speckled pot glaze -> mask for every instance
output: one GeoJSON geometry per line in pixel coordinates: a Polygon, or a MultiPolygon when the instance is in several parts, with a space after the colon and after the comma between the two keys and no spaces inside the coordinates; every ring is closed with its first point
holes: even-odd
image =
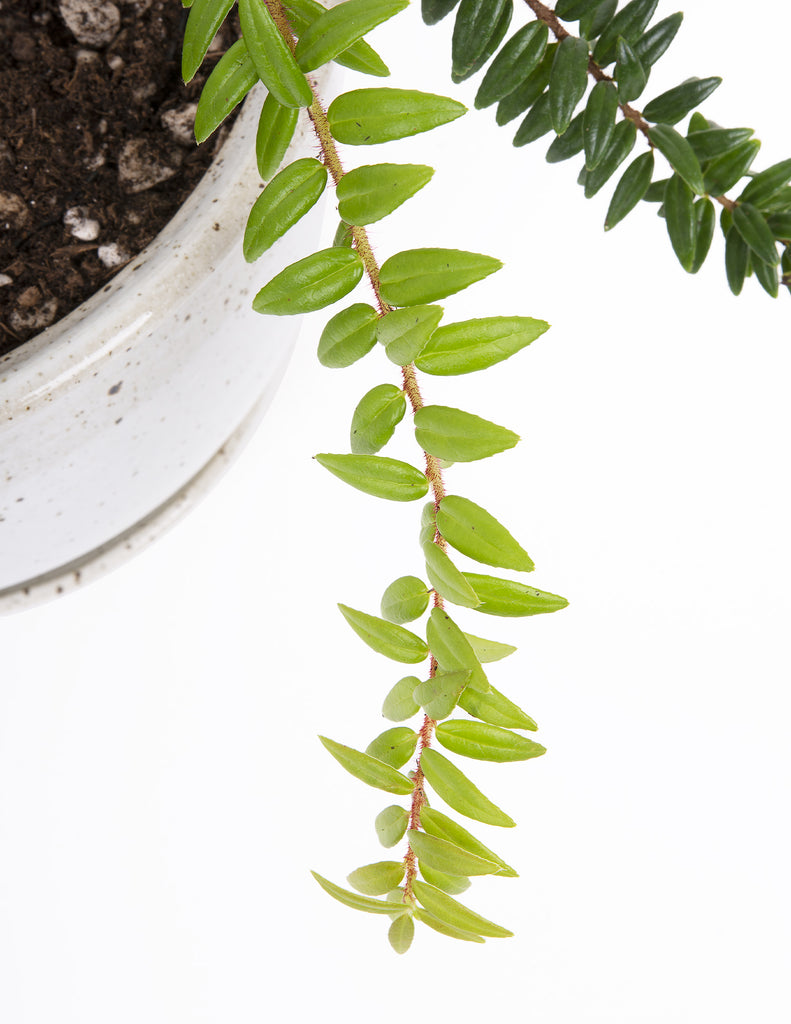
{"type": "MultiPolygon", "coordinates": [[[[154,242],[100,292],[59,322],[0,361],[0,610],[7,611],[55,595],[107,569],[154,537],[203,491],[268,404],[283,375],[298,329],[298,317],[262,317],[251,310],[251,296],[279,269],[310,251],[317,220],[303,221],[254,265],[244,263],[240,242],[250,204],[261,187],[253,146],[263,92],[249,97],[217,159],[181,210],[154,242]]],[[[284,162],[312,152],[309,124],[305,116],[284,162]]]]}

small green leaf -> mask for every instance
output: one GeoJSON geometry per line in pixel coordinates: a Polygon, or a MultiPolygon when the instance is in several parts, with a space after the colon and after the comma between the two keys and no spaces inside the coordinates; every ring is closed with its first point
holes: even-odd
{"type": "Polygon", "coordinates": [[[459,700],[459,706],[469,714],[489,724],[509,728],[518,728],[534,731],[538,729],[536,722],[520,708],[492,685],[488,693],[481,693],[467,689],[463,692],[459,700]]]}
{"type": "MultiPolygon", "coordinates": [[[[391,72],[381,58],[364,40],[360,39],[334,58],[335,62],[348,68],[362,73],[385,78],[391,72]]],[[[315,0],[286,0],[283,6],[296,35],[302,36],[309,25],[325,12],[326,8],[315,0]]]]}
{"type": "Polygon", "coordinates": [[[771,266],[776,266],[780,260],[775,240],[764,216],[755,206],[746,202],[740,202],[732,211],[733,225],[750,248],[760,260],[771,266]]]}
{"type": "Polygon", "coordinates": [[[786,242],[787,243],[791,242],[791,210],[784,212],[775,214],[769,217],[767,222],[775,238],[786,242]]]}
{"type": "Polygon", "coordinates": [[[403,910],[403,905],[398,903],[373,899],[341,888],[312,870],[311,873],[318,883],[327,893],[340,902],[351,908],[372,913],[387,914],[403,910]]]}
{"type": "Polygon", "coordinates": [[[253,309],[257,312],[270,315],[292,315],[318,310],[344,297],[356,286],[363,274],[363,262],[356,251],[338,248],[326,248],[288,266],[264,286],[257,294],[253,302],[253,309]]]}
{"type": "Polygon", "coordinates": [[[390,766],[362,752],[336,742],[325,737],[318,736],[323,745],[347,772],[370,786],[399,795],[411,794],[413,787],[411,780],[390,766]]]}
{"type": "Polygon", "coordinates": [[[513,139],[513,146],[520,147],[529,144],[546,135],[553,128],[550,104],[549,91],[542,94],[532,106],[521,123],[513,139]]]}
{"type": "Polygon", "coordinates": [[[760,209],[791,180],[791,159],[787,159],[771,166],[765,170],[755,175],[739,197],[740,203],[748,203],[760,209]]]}
{"type": "Polygon", "coordinates": [[[527,586],[514,581],[471,573],[464,573],[483,603],[477,607],[476,611],[502,616],[525,616],[556,611],[566,607],[568,602],[565,598],[527,586]]]}
{"type": "Polygon", "coordinates": [[[397,805],[390,805],[382,810],[375,819],[375,827],[379,841],[386,848],[390,848],[396,845],[403,837],[407,829],[409,821],[409,814],[406,809],[397,805]]]}
{"type": "Polygon", "coordinates": [[[513,11],[513,0],[462,0],[455,22],[452,38],[452,81],[459,83],[472,75],[485,63],[497,47],[504,36],[510,22],[513,11]]]}
{"type": "Polygon", "coordinates": [[[419,907],[414,910],[414,918],[430,927],[434,930],[449,937],[467,941],[482,943],[485,941],[480,935],[450,926],[445,922],[422,908],[419,907]]]}
{"type": "Polygon", "coordinates": [[[536,69],[515,89],[499,101],[496,113],[496,123],[501,126],[509,122],[526,110],[534,105],[544,91],[548,83],[555,54],[557,47],[557,43],[549,43],[546,48],[544,55],[536,69]]]}
{"type": "Polygon", "coordinates": [[[489,689],[490,684],[469,642],[456,624],[444,609],[435,607],[431,610],[427,630],[427,639],[432,654],[443,672],[467,671],[471,673],[468,688],[483,692],[489,689]]]}
{"type": "Polygon", "coordinates": [[[478,561],[489,565],[521,571],[531,571],[535,568],[532,559],[502,524],[483,508],[470,500],[457,495],[447,495],[442,499],[437,516],[437,524],[442,535],[458,551],[478,561]]]}
{"type": "Polygon", "coordinates": [[[402,420],[406,410],[406,398],[403,390],[392,384],[381,384],[368,391],[355,408],[350,429],[350,445],[353,453],[369,455],[377,453],[390,440],[398,423],[402,420]]]}
{"type": "Polygon", "coordinates": [[[618,97],[621,103],[633,101],[641,95],[647,83],[648,75],[640,60],[627,42],[620,36],[617,41],[616,51],[617,61],[614,74],[618,87],[618,97]]]}
{"type": "Polygon", "coordinates": [[[513,827],[516,823],[489,799],[454,765],[445,757],[432,748],[424,748],[421,754],[421,767],[428,783],[448,805],[466,816],[485,823],[505,827],[513,827]]]}
{"type": "Polygon", "coordinates": [[[239,0],[238,13],[244,41],[259,77],[271,94],[284,106],[297,107],[309,107],[313,102],[313,94],[289,47],[276,25],[266,5],[264,0],[239,0]]]}
{"type": "Polygon", "coordinates": [[[386,260],[380,271],[380,292],[384,301],[393,306],[411,306],[430,303],[459,291],[501,269],[502,262],[489,256],[454,249],[422,248],[402,251],[386,260]]]}
{"type": "Polygon", "coordinates": [[[480,603],[474,591],[467,582],[460,570],[455,566],[445,551],[436,544],[428,543],[423,547],[426,564],[426,569],[429,581],[436,592],[451,603],[465,607],[474,608],[480,603]]]}
{"type": "Polygon", "coordinates": [[[376,144],[406,137],[430,130],[454,120],[466,112],[464,105],[452,99],[412,90],[375,88],[349,91],[336,98],[329,106],[328,117],[331,134],[337,141],[352,145],[376,144]]]}
{"type": "Polygon", "coordinates": [[[586,104],[583,120],[583,133],[586,168],[591,169],[597,165],[605,155],[610,145],[615,125],[615,116],[618,109],[618,93],[611,82],[601,81],[594,86],[586,104]]]}
{"type": "Polygon", "coordinates": [[[420,872],[425,881],[434,886],[451,895],[459,895],[464,892],[470,887],[470,883],[469,879],[463,876],[446,874],[430,867],[426,863],[419,861],[420,872]]]}
{"type": "Polygon", "coordinates": [[[182,47],[182,78],[185,83],[190,82],[198,70],[218,30],[233,6],[234,0],[193,0],[184,31],[182,47]]]}
{"type": "Polygon", "coordinates": [[[415,927],[412,915],[407,913],[403,913],[394,919],[391,924],[388,931],[388,940],[394,951],[400,954],[407,952],[410,947],[413,940],[415,927]]]}
{"type": "Polygon", "coordinates": [[[708,163],[704,171],[704,188],[709,195],[722,196],[744,177],[758,152],[761,144],[759,140],[747,140],[734,148],[708,163]]]}
{"type": "Polygon", "coordinates": [[[689,142],[678,133],[674,128],[664,124],[657,124],[649,129],[650,140],[665,157],[676,172],[696,194],[700,195],[704,194],[703,178],[701,168],[696,155],[689,142]]]}
{"type": "Polygon", "coordinates": [[[407,832],[407,838],[412,849],[421,862],[421,868],[423,863],[445,874],[461,876],[472,876],[498,873],[500,864],[471,853],[446,840],[412,829],[407,832]]]}
{"type": "Polygon", "coordinates": [[[716,224],[716,215],[713,203],[706,196],[696,201],[695,207],[696,225],[696,241],[691,273],[697,273],[703,264],[709,251],[712,242],[716,224]]]}
{"type": "Polygon", "coordinates": [[[343,175],[337,186],[338,212],[343,219],[352,225],[366,225],[379,220],[391,213],[428,183],[434,173],[433,168],[425,165],[399,164],[378,164],[358,167],[343,175]]]}
{"type": "Polygon", "coordinates": [[[643,116],[649,121],[670,125],[675,124],[713,92],[721,84],[722,79],[718,77],[701,78],[693,77],[653,99],[644,107],[643,116]]]}
{"type": "Polygon", "coordinates": [[[622,220],[644,197],[650,184],[654,168],[654,158],[652,150],[640,155],[629,165],[616,186],[609,206],[605,221],[605,230],[609,230],[622,220]]]}
{"type": "Polygon", "coordinates": [[[317,462],[346,483],[376,497],[399,501],[409,501],[419,499],[425,496],[428,490],[428,483],[424,473],[407,463],[381,456],[369,456],[324,453],[314,456],[317,462]]]}
{"type": "Polygon", "coordinates": [[[413,621],[421,617],[427,608],[429,600],[429,589],[423,581],[413,576],[405,576],[397,579],[386,588],[381,601],[381,613],[384,618],[391,622],[398,624],[413,621]]]}
{"type": "Polygon", "coordinates": [[[665,18],[649,29],[638,39],[633,43],[633,50],[647,72],[655,64],[667,49],[674,39],[683,20],[683,12],[678,12],[665,18]]]}
{"type": "Polygon", "coordinates": [[[487,861],[493,862],[499,866],[498,875],[506,877],[517,877],[517,872],[512,868],[501,858],[482,843],[460,824],[439,810],[425,806],[421,809],[420,816],[421,826],[426,833],[449,842],[462,849],[487,861]]]}
{"type": "Polygon", "coordinates": [[[299,116],[299,109],[291,107],[284,107],[271,94],[267,94],[260,113],[256,138],[256,156],[259,174],[263,180],[267,181],[275,174],[283,160],[293,137],[299,116]]]}
{"type": "Polygon", "coordinates": [[[586,39],[593,40],[597,38],[612,19],[617,7],[618,0],[602,0],[587,10],[579,19],[579,34],[586,39]]]}
{"type": "Polygon", "coordinates": [[[558,135],[562,135],[570,125],[574,112],[586,89],[589,54],[587,40],[569,35],[560,41],[554,59],[549,82],[549,103],[552,126],[558,135]]]}
{"type": "Polygon", "coordinates": [[[662,204],[664,201],[664,194],[669,177],[664,179],[658,179],[652,182],[647,189],[643,197],[643,201],[651,203],[657,203],[662,204]]]}
{"type": "Polygon", "coordinates": [[[377,327],[377,340],[384,346],[388,358],[398,366],[407,366],[419,356],[437,328],[444,312],[442,307],[437,305],[418,305],[392,310],[379,319],[377,327]]]}
{"type": "Polygon", "coordinates": [[[753,135],[753,130],[748,128],[736,128],[732,129],[716,128],[706,128],[695,131],[690,130],[687,136],[688,142],[701,163],[715,159],[734,150],[753,135]]]}
{"type": "Polygon", "coordinates": [[[337,313],[329,320],[321,334],[318,346],[318,359],[326,368],[341,368],[349,366],[368,353],[376,345],[378,314],[372,306],[362,303],[357,303],[337,313]]]}
{"type": "Polygon", "coordinates": [[[673,249],[681,265],[687,272],[691,272],[695,254],[696,236],[696,219],[694,207],[694,197],[692,191],[677,174],[672,176],[666,187],[664,205],[666,224],[673,249]]]}
{"type": "Polygon", "coordinates": [[[734,295],[740,295],[750,262],[750,249],[738,231],[733,227],[726,233],[725,248],[725,254],[726,274],[729,286],[734,295]]]}
{"type": "MultiPolygon", "coordinates": [[[[406,727],[395,727],[385,731],[375,738],[366,748],[365,753],[395,768],[399,768],[406,764],[412,757],[416,748],[418,737],[418,733],[406,727]]],[[[385,892],[400,882],[400,878],[381,892],[385,892]]]]}
{"type": "Polygon", "coordinates": [[[413,883],[413,890],[415,895],[425,909],[452,927],[490,937],[510,937],[514,933],[482,917],[440,890],[416,879],[413,883]]]}
{"type": "Polygon", "coordinates": [[[435,375],[457,375],[485,369],[510,357],[530,344],[550,327],[545,321],[526,317],[490,317],[469,320],[448,324],[434,330],[415,360],[416,365],[420,370],[435,375]]]}
{"type": "Polygon", "coordinates": [[[299,68],[304,72],[311,71],[336,58],[374,28],[403,10],[408,4],[408,0],[347,0],[322,14],[311,23],[300,36],[294,55],[299,68]]]}
{"type": "Polygon", "coordinates": [[[195,115],[194,132],[197,143],[202,143],[216,130],[247,94],[258,79],[255,68],[243,41],[241,39],[232,44],[213,69],[202,89],[195,115]]]}
{"type": "Polygon", "coordinates": [[[319,161],[312,158],[304,158],[295,161],[279,172],[259,195],[250,212],[244,234],[243,251],[246,261],[253,262],[257,259],[305,215],[315,205],[325,188],[328,175],[327,169],[319,161]]]}
{"type": "Polygon", "coordinates": [[[640,37],[648,24],[656,9],[658,0],[630,0],[612,19],[601,32],[593,52],[593,59],[603,68],[615,59],[617,39],[622,36],[631,46],[640,37]]]}
{"type": "Polygon", "coordinates": [[[415,676],[409,676],[401,679],[393,686],[386,696],[382,708],[382,713],[384,717],[392,721],[403,721],[412,717],[420,710],[420,706],[414,697],[414,690],[420,683],[420,679],[415,676]]]}
{"type": "Polygon", "coordinates": [[[500,50],[485,75],[476,95],[474,105],[478,110],[502,99],[520,85],[539,65],[547,48],[548,29],[543,21],[532,21],[518,30],[500,50]]]}
{"type": "Polygon", "coordinates": [[[471,673],[467,670],[446,673],[442,672],[418,685],[413,692],[414,699],[418,701],[428,716],[436,721],[448,717],[452,712],[461,694],[469,680],[471,673]]]}
{"type": "Polygon", "coordinates": [[[627,157],[634,146],[636,135],[636,129],[634,123],[629,120],[623,120],[616,125],[608,151],[595,168],[589,170],[584,168],[581,176],[586,198],[590,198],[598,192],[627,157]]]}
{"type": "Polygon", "coordinates": [[[554,7],[554,10],[557,17],[567,22],[578,20],[586,11],[596,7],[601,0],[557,0],[554,7]]]}
{"type": "Polygon", "coordinates": [[[498,762],[506,762],[526,760],[546,753],[545,747],[507,729],[481,722],[474,722],[462,720],[449,720],[438,725],[435,734],[441,745],[452,752],[474,759],[498,762]]]}
{"type": "Polygon", "coordinates": [[[338,606],[345,619],[361,639],[375,651],[393,660],[404,663],[419,663],[428,656],[428,648],[422,639],[403,627],[339,603],[338,606]]]}
{"type": "Polygon", "coordinates": [[[421,0],[421,13],[424,23],[428,25],[433,25],[437,23],[449,14],[457,5],[460,0],[421,0]]]}
{"type": "Polygon", "coordinates": [[[477,659],[482,663],[489,663],[498,661],[508,656],[518,650],[515,646],[481,638],[465,632],[464,635],[472,647],[477,659]]]}
{"type": "Polygon", "coordinates": [[[435,506],[433,501],[425,504],[421,512],[421,521],[420,542],[421,546],[427,543],[435,543],[436,537],[435,506]]]}
{"type": "Polygon", "coordinates": [[[385,895],[398,886],[403,879],[405,868],[403,862],[383,861],[361,867],[352,872],[347,876],[347,880],[351,886],[359,892],[367,896],[385,895]]]}
{"type": "Polygon", "coordinates": [[[486,458],[515,446],[520,437],[508,429],[469,413],[449,407],[433,405],[420,408],[414,415],[415,435],[418,443],[423,449],[436,457],[452,461],[467,462],[486,458]]]}
{"type": "Polygon", "coordinates": [[[756,256],[752,261],[752,268],[756,278],[762,287],[771,297],[776,298],[779,292],[779,286],[778,267],[775,265],[769,265],[756,256]]]}
{"type": "Polygon", "coordinates": [[[583,125],[584,111],[580,111],[574,118],[564,134],[555,138],[550,145],[545,155],[546,161],[550,163],[560,162],[569,159],[579,153],[583,148],[584,141],[583,134],[583,125]]]}

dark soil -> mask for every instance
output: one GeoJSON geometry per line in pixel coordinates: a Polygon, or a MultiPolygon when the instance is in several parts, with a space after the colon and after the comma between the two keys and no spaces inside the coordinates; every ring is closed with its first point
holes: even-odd
{"type": "Polygon", "coordinates": [[[191,138],[193,108],[209,70],[232,39],[217,38],[200,74],[186,87],[180,79],[180,48],[187,11],[175,0],[12,0],[0,4],[0,356],[62,317],[96,291],[157,234],[200,180],[221,140],[211,140],[199,148],[191,138]]]}

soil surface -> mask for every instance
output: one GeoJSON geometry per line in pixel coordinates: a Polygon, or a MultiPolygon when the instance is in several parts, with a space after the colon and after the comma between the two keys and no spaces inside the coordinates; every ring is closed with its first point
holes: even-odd
{"type": "Polygon", "coordinates": [[[232,39],[232,29],[221,30],[200,73],[185,87],[180,78],[180,49],[187,12],[174,0],[0,0],[0,357],[72,310],[97,290],[155,237],[199,181],[222,139],[215,136],[199,148],[191,135],[195,105],[208,72],[232,39]]]}

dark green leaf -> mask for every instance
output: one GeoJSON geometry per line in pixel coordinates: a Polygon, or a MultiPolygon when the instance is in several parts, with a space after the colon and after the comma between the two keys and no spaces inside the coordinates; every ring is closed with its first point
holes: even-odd
{"type": "Polygon", "coordinates": [[[284,158],[293,137],[299,116],[299,109],[283,106],[269,93],[265,99],[261,110],[256,137],[256,155],[259,174],[265,181],[270,179],[278,169],[284,158]]]}
{"type": "Polygon", "coordinates": [[[499,869],[496,873],[501,876],[508,877],[517,877],[517,872],[512,868],[501,858],[482,843],[461,825],[439,810],[425,806],[421,809],[420,816],[421,826],[427,834],[443,839],[464,850],[485,860],[497,864],[499,869]]]}
{"type": "Polygon", "coordinates": [[[259,78],[243,40],[237,40],[225,53],[210,74],[201,92],[195,115],[194,130],[196,141],[201,144],[211,135],[242,100],[259,78]]]}
{"type": "Polygon", "coordinates": [[[605,220],[605,230],[609,230],[622,220],[644,197],[650,184],[654,168],[654,159],[652,150],[642,154],[631,163],[622,176],[613,194],[605,220]]]}
{"type": "Polygon", "coordinates": [[[363,262],[356,251],[338,248],[328,248],[315,253],[287,267],[266,284],[257,294],[253,302],[253,309],[257,312],[270,315],[292,315],[318,310],[344,297],[357,285],[363,275],[363,262]]]}
{"type": "Polygon", "coordinates": [[[403,905],[398,903],[373,899],[341,888],[315,872],[310,872],[319,884],[327,893],[340,902],[352,908],[372,913],[388,914],[403,910],[403,905]]]}
{"type": "Polygon", "coordinates": [[[414,716],[420,710],[420,705],[415,701],[413,694],[415,687],[421,683],[417,676],[409,676],[401,679],[389,690],[382,707],[382,713],[384,717],[392,721],[404,721],[414,716]]]}
{"type": "Polygon", "coordinates": [[[750,249],[738,231],[733,227],[726,233],[725,254],[726,274],[729,286],[734,295],[740,295],[749,265],[750,259],[750,249]]]}
{"type": "Polygon", "coordinates": [[[190,82],[198,70],[218,30],[233,6],[234,0],[194,0],[191,6],[184,32],[182,47],[182,77],[185,83],[190,82]]]}
{"type": "Polygon", "coordinates": [[[429,598],[429,590],[423,581],[413,576],[403,576],[396,580],[386,588],[381,601],[381,613],[384,618],[391,622],[398,624],[413,621],[423,615],[428,606],[429,598]]]}
{"type": "Polygon", "coordinates": [[[349,91],[336,98],[329,106],[328,115],[330,130],[334,138],[343,143],[354,145],[370,145],[398,139],[424,132],[454,120],[466,112],[464,105],[449,98],[412,90],[375,88],[349,91]]]}
{"type": "Polygon", "coordinates": [[[405,868],[403,862],[385,861],[364,866],[355,870],[347,876],[347,880],[351,886],[359,892],[367,896],[385,895],[398,886],[404,876],[405,868]]]}
{"type": "Polygon", "coordinates": [[[647,189],[643,197],[643,201],[654,203],[663,203],[665,189],[669,178],[659,179],[651,183],[647,189]]]}
{"type": "Polygon", "coordinates": [[[459,0],[421,0],[421,12],[424,23],[428,25],[433,25],[439,22],[457,6],[459,0]]]}
{"type": "Polygon", "coordinates": [[[435,607],[431,610],[427,630],[427,638],[431,653],[443,672],[467,671],[471,673],[467,687],[481,692],[487,691],[490,685],[469,641],[444,609],[435,607]]]}
{"type": "Polygon", "coordinates": [[[391,213],[428,183],[434,173],[432,168],[424,165],[396,164],[379,164],[359,167],[344,174],[337,186],[338,212],[346,222],[356,225],[366,225],[379,220],[391,213]]]}
{"type": "MultiPolygon", "coordinates": [[[[400,768],[412,758],[417,745],[418,733],[406,727],[395,727],[385,731],[378,736],[367,746],[365,753],[395,768],[400,768]]],[[[380,892],[385,892],[399,884],[400,877],[380,892]]],[[[368,893],[372,895],[377,893],[368,893]]]]}
{"type": "Polygon", "coordinates": [[[527,586],[517,582],[493,577],[470,573],[464,573],[475,590],[482,602],[476,610],[484,613],[511,617],[553,612],[566,607],[568,602],[565,598],[527,586]]]}
{"type": "Polygon", "coordinates": [[[683,12],[678,12],[662,20],[648,30],[638,39],[633,43],[633,49],[646,71],[650,70],[671,44],[683,20],[683,12]]]}
{"type": "Polygon", "coordinates": [[[336,58],[375,27],[397,14],[408,5],[408,0],[347,0],[324,13],[310,24],[300,36],[294,55],[298,65],[303,72],[311,71],[336,58]]]}
{"type": "MultiPolygon", "coordinates": [[[[353,70],[379,77],[389,76],[389,69],[379,56],[362,38],[336,57],[335,62],[353,70]]],[[[289,20],[296,34],[300,37],[309,25],[327,9],[315,0],[286,0],[284,7],[289,20]]]]}
{"type": "Polygon", "coordinates": [[[306,214],[315,204],[325,189],[328,173],[326,168],[319,161],[312,158],[303,158],[293,162],[276,175],[258,197],[251,210],[246,226],[243,243],[244,258],[249,262],[255,261],[306,214]]]}
{"type": "Polygon", "coordinates": [[[466,816],[485,823],[506,827],[512,827],[516,824],[512,819],[486,797],[462,772],[445,757],[432,748],[424,748],[421,754],[420,764],[425,777],[429,784],[447,804],[466,816]]]}
{"type": "Polygon", "coordinates": [[[453,563],[445,551],[435,543],[427,543],[423,547],[426,564],[426,569],[429,581],[434,589],[440,596],[454,604],[470,608],[476,607],[479,603],[477,596],[458,568],[453,563]]]}
{"type": "Polygon", "coordinates": [[[768,219],[769,226],[775,238],[785,241],[787,243],[791,242],[791,210],[785,212],[772,215],[768,219]]]}
{"type": "Polygon", "coordinates": [[[481,638],[468,633],[464,633],[465,638],[469,641],[478,660],[483,664],[498,661],[508,656],[518,650],[515,646],[481,638]]]}
{"type": "Polygon", "coordinates": [[[630,0],[612,19],[602,30],[593,52],[593,59],[603,68],[615,59],[617,40],[619,36],[631,45],[640,38],[656,9],[658,0],[630,0]]]}
{"type": "Polygon", "coordinates": [[[386,848],[390,848],[396,845],[404,835],[407,829],[409,821],[409,812],[404,808],[397,805],[390,805],[382,810],[375,819],[375,827],[379,841],[386,848]]]}
{"type": "Polygon", "coordinates": [[[440,673],[419,684],[414,691],[414,696],[430,719],[439,720],[448,717],[452,712],[458,701],[460,695],[469,681],[471,673],[467,670],[444,673],[440,673]]]}
{"type": "Polygon", "coordinates": [[[752,204],[745,202],[740,202],[732,211],[733,225],[756,256],[771,266],[776,266],[780,259],[772,232],[763,214],[752,204]]]}
{"type": "Polygon", "coordinates": [[[415,433],[418,444],[426,451],[439,458],[464,462],[486,458],[515,446],[519,440],[519,436],[508,429],[476,416],[451,407],[432,405],[419,408],[414,415],[415,433]]]}
{"type": "Polygon", "coordinates": [[[583,133],[586,167],[591,170],[601,161],[610,146],[615,125],[615,116],[618,109],[618,97],[615,87],[609,82],[602,81],[597,83],[591,92],[586,105],[583,122],[583,133]]]}
{"type": "Polygon", "coordinates": [[[423,248],[402,251],[386,260],[380,271],[380,292],[384,301],[393,306],[411,306],[430,303],[459,291],[499,270],[502,266],[501,261],[489,256],[453,249],[423,248]]]}
{"type": "Polygon", "coordinates": [[[493,937],[510,937],[514,933],[482,917],[440,890],[416,879],[413,883],[413,890],[415,895],[425,909],[452,927],[477,934],[493,937]]]}
{"type": "Polygon", "coordinates": [[[420,354],[435,331],[443,315],[442,307],[435,305],[420,305],[391,310],[378,321],[377,340],[384,345],[388,358],[397,365],[402,366],[411,364],[420,354]]]}
{"type": "Polygon", "coordinates": [[[513,139],[513,146],[518,147],[526,145],[540,138],[552,130],[552,119],[550,105],[549,92],[544,92],[533,105],[523,120],[513,139]]]}
{"type": "Polygon", "coordinates": [[[752,136],[754,130],[747,128],[724,129],[720,128],[707,128],[687,133],[687,140],[698,158],[702,162],[712,160],[730,152],[735,149],[752,136]]]}
{"type": "Polygon", "coordinates": [[[367,304],[357,303],[337,313],[329,320],[321,334],[318,346],[318,358],[322,365],[331,368],[342,368],[350,365],[368,353],[375,344],[378,316],[374,308],[367,304]]]}
{"type": "Polygon", "coordinates": [[[673,169],[698,196],[704,194],[703,178],[701,168],[696,155],[689,142],[684,138],[673,128],[668,125],[658,124],[650,128],[649,132],[650,140],[665,157],[673,169]]]}
{"type": "Polygon", "coordinates": [[[557,0],[554,10],[557,17],[568,22],[577,20],[586,12],[596,7],[601,0],[557,0]]]}
{"type": "Polygon", "coordinates": [[[381,384],[368,391],[357,405],[353,414],[350,431],[350,443],[353,454],[372,455],[382,449],[392,436],[398,423],[402,420],[406,410],[406,398],[403,390],[392,384],[381,384]]]}
{"type": "Polygon", "coordinates": [[[673,175],[666,187],[664,204],[666,224],[671,243],[678,260],[687,272],[691,272],[694,260],[696,243],[696,217],[694,207],[694,196],[692,191],[678,175],[673,175]]]}
{"type": "Polygon", "coordinates": [[[584,95],[587,85],[587,73],[589,54],[587,40],[568,35],[561,40],[555,55],[549,81],[549,104],[552,126],[558,135],[562,135],[570,124],[577,105],[584,95]]]}
{"type": "Polygon", "coordinates": [[[428,484],[425,474],[407,463],[381,456],[371,456],[336,454],[327,453],[314,456],[320,464],[346,483],[374,496],[399,501],[410,501],[424,497],[428,490],[428,484]]]}
{"type": "Polygon", "coordinates": [[[580,112],[573,119],[565,132],[554,139],[547,150],[546,157],[547,162],[552,163],[560,162],[572,157],[581,151],[584,145],[583,132],[583,122],[584,112],[580,112]]]}
{"type": "Polygon", "coordinates": [[[629,102],[638,98],[642,93],[647,83],[648,75],[641,62],[627,42],[619,36],[616,46],[616,53],[617,61],[614,76],[618,84],[618,97],[621,102],[629,102]]]}
{"type": "Polygon", "coordinates": [[[579,19],[579,32],[581,36],[589,40],[595,40],[611,21],[616,11],[618,0],[602,0],[585,12],[579,19]]]}
{"type": "Polygon", "coordinates": [[[716,215],[713,203],[705,197],[696,201],[695,205],[696,227],[696,239],[694,257],[691,270],[693,274],[698,272],[705,260],[710,248],[716,224],[716,215]]]}
{"type": "Polygon", "coordinates": [[[313,102],[313,94],[289,47],[276,25],[266,5],[264,0],[239,0],[238,13],[244,41],[258,76],[272,95],[284,106],[297,107],[309,107],[313,102]]]}
{"type": "Polygon", "coordinates": [[[438,724],[435,733],[437,740],[447,749],[460,755],[475,759],[499,762],[506,762],[526,760],[542,755],[546,752],[546,748],[539,744],[507,729],[484,723],[459,720],[451,720],[438,724]]]}
{"type": "Polygon", "coordinates": [[[408,913],[404,913],[395,918],[390,925],[388,932],[388,940],[394,951],[400,954],[407,952],[411,945],[414,935],[414,923],[412,915],[408,913]]]}
{"type": "Polygon", "coordinates": [[[516,89],[539,65],[546,50],[548,34],[548,27],[542,21],[533,21],[519,29],[501,49],[487,71],[475,97],[475,107],[481,109],[500,100],[516,89]]]}
{"type": "Polygon", "coordinates": [[[402,795],[411,794],[413,787],[411,780],[390,766],[360,751],[320,736],[319,738],[324,746],[339,763],[352,775],[370,786],[392,793],[402,795]]]}
{"type": "Polygon", "coordinates": [[[719,77],[699,78],[694,77],[652,99],[644,108],[643,115],[647,120],[668,125],[675,124],[713,92],[723,80],[719,77]]]}
{"type": "Polygon", "coordinates": [[[779,278],[777,265],[769,265],[755,255],[752,261],[752,268],[758,281],[762,287],[771,297],[776,298],[779,292],[779,278]]]}
{"type": "Polygon", "coordinates": [[[435,330],[427,340],[415,362],[419,370],[436,375],[457,375],[487,368],[509,357],[524,348],[548,329],[549,325],[545,321],[524,317],[491,317],[469,320],[445,325],[435,330]]]}
{"type": "Polygon", "coordinates": [[[763,208],[764,204],[768,201],[791,180],[791,158],[777,163],[755,175],[739,197],[739,201],[743,203],[749,203],[758,208],[763,208]]]}
{"type": "Polygon", "coordinates": [[[513,0],[462,0],[456,17],[452,38],[452,80],[457,83],[472,75],[483,65],[499,44],[506,32],[513,12],[513,0]]]}
{"type": "Polygon", "coordinates": [[[584,193],[586,198],[590,198],[597,193],[615,172],[620,165],[628,156],[634,146],[636,135],[636,129],[634,123],[629,120],[623,120],[616,125],[608,151],[595,168],[588,170],[583,168],[583,175],[584,193]]]}
{"type": "Polygon", "coordinates": [[[421,870],[423,863],[445,874],[460,876],[472,876],[498,873],[500,867],[498,863],[471,853],[446,840],[410,828],[407,834],[407,838],[412,849],[421,862],[421,870]]]}
{"type": "Polygon", "coordinates": [[[489,565],[521,571],[533,571],[534,563],[527,553],[499,521],[479,505],[458,495],[447,495],[442,499],[437,516],[437,522],[440,532],[453,547],[471,558],[489,565]]]}
{"type": "Polygon", "coordinates": [[[422,662],[428,656],[428,648],[422,639],[402,626],[338,603],[339,609],[350,626],[365,643],[375,651],[399,662],[412,664],[422,662]]]}
{"type": "Polygon", "coordinates": [[[760,148],[760,140],[747,140],[707,164],[704,173],[704,188],[708,194],[716,196],[723,195],[744,177],[760,148]]]}
{"type": "Polygon", "coordinates": [[[546,46],[545,53],[535,70],[518,86],[499,101],[496,113],[496,123],[501,126],[507,123],[532,106],[542,94],[548,84],[555,53],[557,49],[557,43],[551,43],[546,46]]]}
{"type": "Polygon", "coordinates": [[[490,724],[510,728],[519,728],[532,731],[536,731],[538,727],[535,721],[520,708],[492,686],[488,693],[479,693],[468,688],[463,692],[459,701],[459,706],[472,716],[490,724]]]}

